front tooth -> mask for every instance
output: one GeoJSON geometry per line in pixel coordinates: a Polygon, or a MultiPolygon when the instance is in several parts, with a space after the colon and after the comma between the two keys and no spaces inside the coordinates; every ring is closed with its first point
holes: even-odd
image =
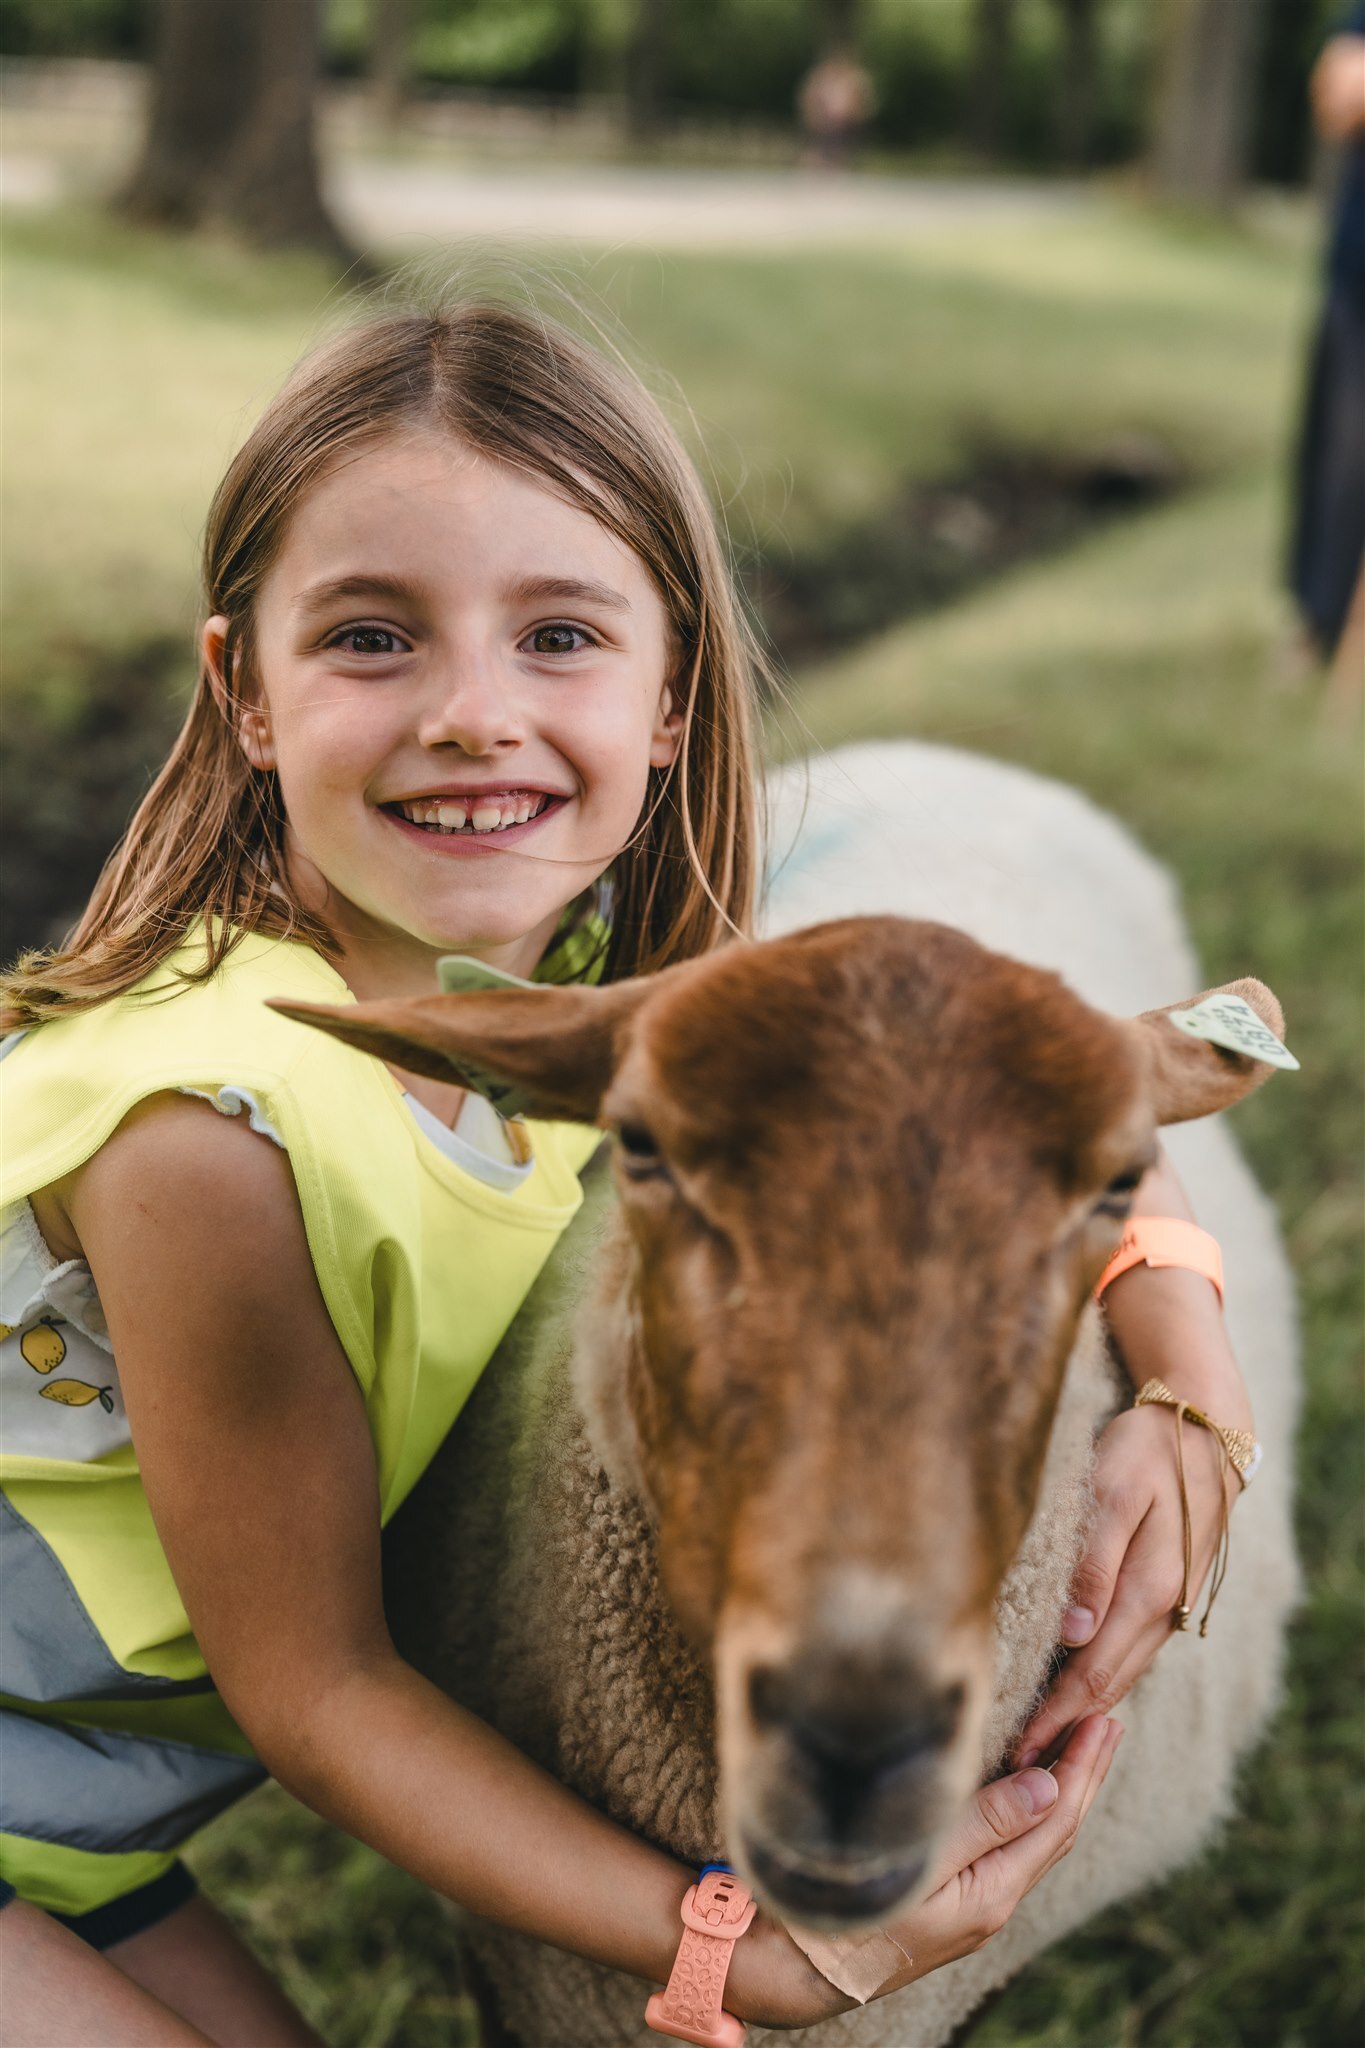
{"type": "Polygon", "coordinates": [[[514,822],[519,825],[529,820],[531,813],[531,799],[523,799],[517,804],[514,822]]]}
{"type": "Polygon", "coordinates": [[[491,805],[479,805],[471,810],[469,821],[476,831],[487,831],[497,828],[501,821],[501,810],[499,806],[491,805]]]}
{"type": "Polygon", "coordinates": [[[463,828],[466,822],[466,808],[463,803],[447,801],[432,805],[434,821],[447,828],[463,828]]]}

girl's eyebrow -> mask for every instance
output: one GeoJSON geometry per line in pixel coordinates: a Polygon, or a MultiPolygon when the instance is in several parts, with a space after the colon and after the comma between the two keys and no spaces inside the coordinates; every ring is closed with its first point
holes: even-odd
{"type": "MultiPolygon", "coordinates": [[[[418,585],[394,575],[358,573],[331,579],[306,587],[294,596],[295,609],[305,614],[325,610],[337,602],[373,598],[417,604],[424,594],[418,585]]],[[[627,597],[602,582],[568,577],[526,576],[507,590],[506,600],[515,605],[547,600],[589,602],[614,611],[629,612],[633,609],[627,597]]]]}
{"type": "Polygon", "coordinates": [[[633,607],[623,594],[600,582],[576,578],[527,576],[507,590],[507,600],[514,604],[549,599],[592,603],[613,610],[629,612],[633,607]]]}
{"type": "Polygon", "coordinates": [[[407,603],[418,603],[422,594],[419,587],[404,578],[390,575],[359,573],[328,580],[307,587],[295,594],[294,603],[296,609],[304,613],[322,611],[339,601],[369,598],[387,599],[407,603]]]}

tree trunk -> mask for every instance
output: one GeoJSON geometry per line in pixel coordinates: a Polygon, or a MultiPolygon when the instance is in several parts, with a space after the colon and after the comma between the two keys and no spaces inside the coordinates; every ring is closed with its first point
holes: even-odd
{"type": "Polygon", "coordinates": [[[411,73],[412,0],[372,0],[372,23],[370,71],[376,117],[383,126],[392,128],[398,125],[410,93],[411,73]]]}
{"type": "Polygon", "coordinates": [[[1093,157],[1099,75],[1097,29],[1099,0],[1058,0],[1063,26],[1063,44],[1057,126],[1058,154],[1065,165],[1080,169],[1088,167],[1093,157]]]}
{"type": "Polygon", "coordinates": [[[1160,85],[1152,163],[1156,188],[1167,197],[1192,204],[1222,207],[1232,202],[1244,184],[1247,172],[1257,54],[1264,21],[1264,0],[1167,0],[1166,56],[1160,85]]]}
{"type": "Polygon", "coordinates": [[[973,48],[967,135],[976,154],[992,160],[1002,153],[1005,135],[1009,76],[1017,0],[975,0],[973,23],[973,48]]]}
{"type": "Polygon", "coordinates": [[[322,200],[316,146],[314,107],[320,44],[320,0],[253,0],[256,26],[257,88],[230,152],[216,208],[221,220],[259,247],[310,246],[341,257],[349,253],[322,200]]]}
{"type": "Polygon", "coordinates": [[[257,247],[305,246],[349,262],[351,254],[322,200],[315,143],[314,108],[319,46],[319,0],[162,0],[159,38],[154,61],[151,109],[143,154],[120,201],[125,211],[152,224],[188,228],[211,224],[226,227],[257,247]]]}
{"type": "Polygon", "coordinates": [[[636,0],[633,25],[626,56],[627,132],[637,145],[656,142],[663,126],[667,67],[670,0],[636,0]]]}
{"type": "Polygon", "coordinates": [[[255,78],[255,54],[251,18],[254,0],[161,0],[152,68],[150,105],[142,153],[117,203],[134,218],[158,226],[193,227],[203,218],[251,97],[255,78]]]}

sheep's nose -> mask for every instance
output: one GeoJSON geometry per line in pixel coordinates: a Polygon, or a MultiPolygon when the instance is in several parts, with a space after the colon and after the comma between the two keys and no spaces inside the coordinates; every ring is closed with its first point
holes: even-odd
{"type": "Polygon", "coordinates": [[[932,1693],[921,1687],[887,1683],[883,1674],[863,1678],[845,1665],[833,1673],[796,1665],[755,1669],[750,1679],[749,1700],[755,1724],[762,1732],[783,1736],[829,1817],[853,1825],[869,1802],[938,1758],[959,1727],[964,1700],[960,1685],[932,1693]]]}

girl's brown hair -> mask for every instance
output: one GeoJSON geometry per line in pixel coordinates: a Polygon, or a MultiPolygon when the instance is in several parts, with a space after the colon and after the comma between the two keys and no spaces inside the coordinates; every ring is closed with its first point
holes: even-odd
{"type": "Polygon", "coordinates": [[[86,912],[60,950],[27,954],[0,983],[6,1029],[35,1024],[115,997],[133,988],[203,923],[204,954],[183,978],[204,981],[247,932],[298,939],[334,953],[335,937],[293,894],[282,856],[284,816],[275,775],[250,768],[238,742],[238,715],[254,694],[253,603],[302,496],[335,461],[397,428],[442,428],[484,456],[515,468],[588,512],[636,553],[655,580],[671,622],[682,730],[673,767],[651,771],[648,797],[632,839],[614,862],[605,978],[651,972],[750,928],[759,862],[755,692],[764,659],[738,606],[711,512],[689,457],[643,385],[557,324],[499,303],[477,302],[434,313],[392,313],[354,328],[304,360],[259,421],[225,475],[207,517],[202,569],[206,613],[228,618],[224,703],[202,665],[187,720],[171,754],[101,874],[86,912]]]}

